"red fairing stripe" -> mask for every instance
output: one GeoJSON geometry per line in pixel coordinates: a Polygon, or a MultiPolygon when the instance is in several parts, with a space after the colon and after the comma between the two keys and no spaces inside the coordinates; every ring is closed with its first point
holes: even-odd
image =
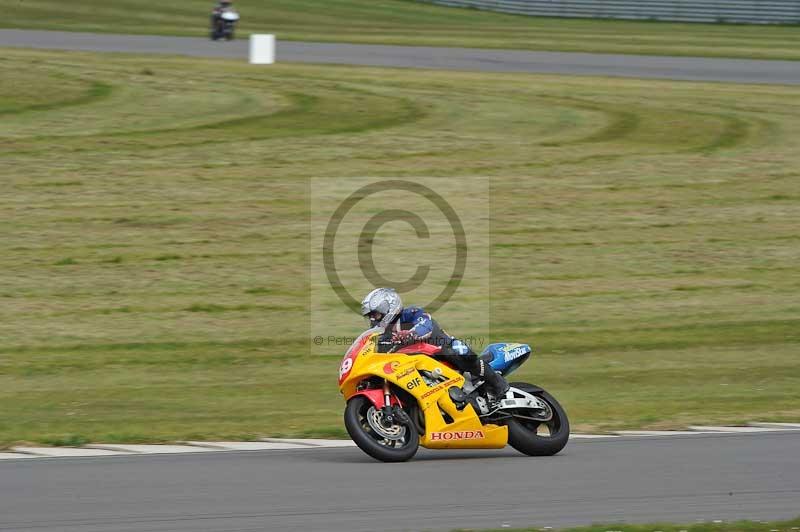
{"type": "Polygon", "coordinates": [[[423,342],[419,342],[409,345],[398,350],[397,352],[407,354],[418,354],[435,355],[441,351],[441,347],[423,342]]]}

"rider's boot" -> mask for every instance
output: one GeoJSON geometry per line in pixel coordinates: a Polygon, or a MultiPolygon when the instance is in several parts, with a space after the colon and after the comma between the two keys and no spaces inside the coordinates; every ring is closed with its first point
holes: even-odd
{"type": "Polygon", "coordinates": [[[510,388],[509,384],[503,376],[495,371],[490,365],[483,360],[480,360],[480,376],[484,378],[487,391],[493,394],[498,401],[505,397],[506,394],[510,388]]]}
{"type": "MultiPolygon", "coordinates": [[[[471,374],[484,380],[484,386],[486,390],[490,394],[490,402],[492,406],[497,404],[503,399],[510,388],[509,384],[503,376],[495,371],[489,364],[482,360],[476,360],[474,366],[470,372],[471,374]]],[[[463,389],[454,386],[449,389],[450,398],[458,405],[464,406],[468,400],[469,396],[463,389]]]]}

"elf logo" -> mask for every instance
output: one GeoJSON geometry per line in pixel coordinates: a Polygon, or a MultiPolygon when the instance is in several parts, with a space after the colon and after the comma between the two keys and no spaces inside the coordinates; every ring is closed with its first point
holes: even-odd
{"type": "Polygon", "coordinates": [[[440,441],[463,440],[482,439],[485,437],[483,431],[478,430],[476,431],[462,431],[440,432],[432,432],[430,436],[430,441],[440,441]]]}

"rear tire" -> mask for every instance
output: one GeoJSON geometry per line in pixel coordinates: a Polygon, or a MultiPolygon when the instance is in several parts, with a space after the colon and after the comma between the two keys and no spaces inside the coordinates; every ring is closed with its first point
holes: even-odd
{"type": "Polygon", "coordinates": [[[510,385],[535,396],[547,403],[552,408],[552,418],[546,422],[540,422],[515,418],[509,420],[507,424],[509,431],[509,444],[515,449],[524,454],[531,456],[552,456],[561,451],[568,442],[570,429],[568,419],[565,411],[554,397],[547,392],[538,387],[525,383],[517,382],[510,385]]]}
{"type": "Polygon", "coordinates": [[[419,436],[413,424],[407,424],[395,419],[395,424],[388,428],[382,429],[397,439],[390,439],[376,430],[373,425],[383,417],[379,409],[376,409],[370,400],[360,395],[354,397],[347,403],[344,414],[345,426],[350,436],[360,449],[373,458],[385,462],[403,462],[412,458],[417,452],[419,445],[419,436]]]}

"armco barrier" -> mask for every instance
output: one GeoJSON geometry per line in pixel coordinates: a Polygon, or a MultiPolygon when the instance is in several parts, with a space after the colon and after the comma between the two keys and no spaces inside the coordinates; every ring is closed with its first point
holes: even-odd
{"type": "Polygon", "coordinates": [[[800,24],[800,0],[420,0],[430,3],[454,7],[466,7],[521,15],[563,17],[630,19],[693,22],[717,22],[763,24],[800,24]]]}

